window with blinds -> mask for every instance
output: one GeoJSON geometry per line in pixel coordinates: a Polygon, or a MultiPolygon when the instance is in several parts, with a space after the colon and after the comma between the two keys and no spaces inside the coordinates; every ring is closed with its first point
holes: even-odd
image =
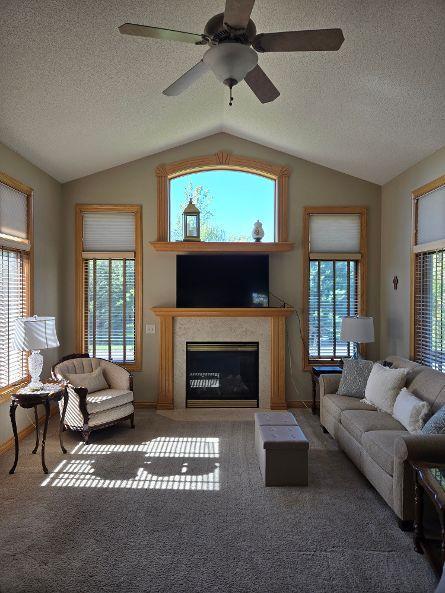
{"type": "Polygon", "coordinates": [[[413,255],[414,292],[413,307],[413,333],[414,359],[421,364],[431,367],[440,371],[445,372],[445,235],[445,176],[413,192],[413,255]]]}
{"type": "Polygon", "coordinates": [[[0,393],[7,390],[23,381],[27,375],[26,354],[15,349],[13,342],[16,319],[30,314],[30,253],[31,245],[29,233],[30,221],[30,203],[32,190],[0,173],[0,329],[0,393]]]}
{"type": "Polygon", "coordinates": [[[137,274],[138,243],[137,238],[137,228],[140,224],[140,208],[128,206],[119,207],[93,206],[77,206],[80,217],[81,246],[80,263],[82,276],[80,286],[82,302],[82,315],[80,331],[82,349],[92,356],[102,358],[134,368],[138,358],[138,321],[137,294],[140,289],[137,274]]]}
{"type": "Polygon", "coordinates": [[[352,355],[352,345],[341,340],[342,317],[363,314],[362,308],[364,285],[362,278],[362,270],[366,263],[366,208],[305,208],[305,224],[304,228],[306,281],[304,285],[305,315],[304,341],[305,351],[305,365],[329,363],[352,355]]]}

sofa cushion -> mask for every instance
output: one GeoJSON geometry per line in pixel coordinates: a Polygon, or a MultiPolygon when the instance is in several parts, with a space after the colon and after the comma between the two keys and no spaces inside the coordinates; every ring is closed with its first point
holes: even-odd
{"type": "Polygon", "coordinates": [[[370,403],[374,404],[377,408],[389,414],[392,414],[395,401],[401,389],[404,387],[408,370],[404,368],[402,369],[396,369],[385,367],[375,362],[366,385],[365,394],[365,400],[370,403]]]}
{"type": "Polygon", "coordinates": [[[376,431],[370,431],[363,434],[362,443],[363,448],[374,461],[387,473],[392,476],[394,471],[394,446],[396,439],[407,434],[406,430],[378,430],[376,431]]]}
{"type": "Polygon", "coordinates": [[[325,409],[337,422],[340,421],[341,413],[345,410],[374,410],[375,408],[369,404],[365,403],[354,397],[342,396],[335,394],[329,394],[322,397],[322,404],[325,409]]]}
{"type": "Polygon", "coordinates": [[[362,441],[363,434],[370,431],[383,430],[402,430],[408,433],[401,424],[390,415],[379,411],[351,410],[347,410],[341,413],[341,424],[360,444],[362,441]]]}
{"type": "Polygon", "coordinates": [[[105,390],[98,391],[93,394],[87,396],[87,409],[90,414],[93,414],[107,410],[120,406],[133,401],[133,392],[127,390],[109,389],[103,389],[105,390]]]}

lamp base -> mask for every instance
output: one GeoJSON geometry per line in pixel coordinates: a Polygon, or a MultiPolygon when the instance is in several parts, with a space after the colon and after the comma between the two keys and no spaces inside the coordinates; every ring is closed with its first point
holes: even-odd
{"type": "Polygon", "coordinates": [[[39,351],[32,351],[28,359],[28,369],[31,377],[31,381],[28,386],[29,389],[38,390],[42,388],[44,384],[40,381],[40,377],[43,367],[43,357],[39,351]]]}
{"type": "Polygon", "coordinates": [[[363,360],[363,357],[361,356],[360,349],[360,344],[357,342],[353,342],[353,352],[351,358],[355,360],[363,360]]]}

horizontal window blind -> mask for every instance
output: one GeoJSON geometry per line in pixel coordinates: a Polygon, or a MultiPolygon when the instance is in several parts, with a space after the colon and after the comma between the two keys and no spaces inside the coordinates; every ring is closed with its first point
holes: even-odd
{"type": "Polygon", "coordinates": [[[415,290],[414,307],[415,341],[415,360],[422,364],[444,372],[445,368],[445,293],[444,289],[445,283],[445,250],[419,253],[415,255],[415,290]]]}
{"type": "Polygon", "coordinates": [[[135,346],[136,342],[135,321],[135,259],[121,259],[87,259],[83,260],[84,272],[84,349],[92,356],[106,359],[121,363],[131,363],[135,361],[135,346]]]}
{"type": "Polygon", "coordinates": [[[421,197],[418,202],[417,223],[417,244],[424,244],[443,239],[445,239],[445,187],[443,186],[421,197]]]}
{"type": "Polygon", "coordinates": [[[350,356],[352,353],[350,343],[342,341],[340,337],[342,316],[352,316],[358,314],[358,275],[359,263],[355,261],[323,260],[311,260],[309,264],[308,342],[307,346],[310,362],[337,359],[350,356]]]}
{"type": "Polygon", "coordinates": [[[0,368],[0,389],[10,386],[22,380],[27,374],[25,353],[15,350],[13,343],[13,338],[16,319],[27,315],[28,309],[26,283],[26,263],[27,254],[21,252],[0,247],[0,368]]]}
{"type": "Polygon", "coordinates": [[[28,196],[21,192],[1,182],[0,183],[0,245],[4,247],[21,248],[27,248],[24,244],[28,238],[28,215],[27,211],[28,205],[28,196]]]}
{"type": "Polygon", "coordinates": [[[83,251],[90,252],[134,252],[135,248],[135,214],[130,212],[83,212],[83,251]]]}
{"type": "Polygon", "coordinates": [[[309,249],[310,253],[356,253],[360,252],[360,241],[361,219],[360,214],[311,214],[309,218],[309,249]]]}

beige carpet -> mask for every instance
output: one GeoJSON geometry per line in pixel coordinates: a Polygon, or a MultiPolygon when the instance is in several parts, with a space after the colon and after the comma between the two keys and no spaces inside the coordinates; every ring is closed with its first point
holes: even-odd
{"type": "Polygon", "coordinates": [[[75,434],[64,433],[69,455],[63,456],[57,448],[56,423],[52,423],[47,459],[51,474],[44,477],[37,456],[31,455],[33,437],[24,440],[16,475],[8,476],[13,452],[0,456],[1,546],[0,593],[126,592],[219,593],[431,593],[436,582],[425,559],[413,551],[412,536],[398,530],[395,516],[328,436],[321,433],[317,420],[307,410],[295,413],[310,442],[310,484],[308,488],[263,488],[253,449],[253,413],[245,410],[233,412],[201,411],[156,413],[148,410],[137,410],[135,431],[128,424],[98,432],[86,447],[75,434]]]}

